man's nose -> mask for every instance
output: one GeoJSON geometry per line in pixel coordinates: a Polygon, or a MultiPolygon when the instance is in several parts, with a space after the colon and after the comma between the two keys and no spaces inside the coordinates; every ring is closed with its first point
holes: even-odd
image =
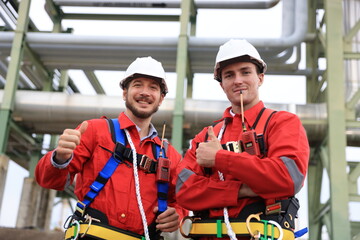
{"type": "Polygon", "coordinates": [[[243,78],[240,74],[236,74],[235,77],[234,83],[237,84],[242,84],[243,82],[243,78]]]}
{"type": "Polygon", "coordinates": [[[146,87],[145,87],[141,89],[143,90],[139,93],[143,96],[149,96],[150,94],[150,89],[146,87]]]}

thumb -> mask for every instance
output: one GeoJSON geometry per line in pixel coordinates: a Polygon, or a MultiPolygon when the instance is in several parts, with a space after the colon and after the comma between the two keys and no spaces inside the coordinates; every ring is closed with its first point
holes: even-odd
{"type": "Polygon", "coordinates": [[[208,137],[210,141],[217,140],[217,138],[215,134],[212,126],[209,126],[208,131],[208,137]]]}
{"type": "Polygon", "coordinates": [[[82,122],[82,123],[79,129],[78,129],[82,135],[84,132],[85,132],[88,126],[88,122],[86,121],[82,122]]]}

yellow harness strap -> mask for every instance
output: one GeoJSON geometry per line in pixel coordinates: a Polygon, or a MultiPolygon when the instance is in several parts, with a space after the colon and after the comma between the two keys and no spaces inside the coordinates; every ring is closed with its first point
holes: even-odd
{"type": "MultiPolygon", "coordinates": [[[[244,221],[234,220],[230,219],[231,226],[234,232],[237,236],[249,236],[259,234],[263,236],[267,235],[267,239],[278,239],[280,235],[279,229],[275,226],[271,224],[267,224],[267,221],[249,222],[248,224],[244,221]],[[248,227],[250,227],[252,233],[249,233],[248,227]]],[[[227,230],[226,226],[224,222],[220,220],[199,220],[189,219],[193,221],[190,228],[189,234],[183,234],[182,227],[181,223],[180,230],[184,237],[192,238],[193,237],[197,237],[214,236],[219,238],[227,236],[227,230]]],[[[282,229],[283,233],[283,240],[294,240],[295,238],[293,231],[286,229],[282,229]]]]}
{"type": "Polygon", "coordinates": [[[96,237],[97,239],[108,240],[120,239],[123,240],[139,240],[144,239],[141,235],[130,232],[113,227],[93,222],[92,224],[86,223],[81,223],[78,225],[73,225],[66,230],[65,236],[65,240],[68,240],[73,239],[74,235],[96,237]],[[79,230],[76,228],[80,227],[80,229],[79,230]],[[75,235],[74,232],[78,232],[75,235]]]}

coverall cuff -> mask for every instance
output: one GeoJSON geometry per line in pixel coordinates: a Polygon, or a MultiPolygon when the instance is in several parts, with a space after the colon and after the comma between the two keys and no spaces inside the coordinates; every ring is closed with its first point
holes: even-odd
{"type": "Polygon", "coordinates": [[[60,164],[55,161],[55,159],[56,151],[53,151],[50,160],[51,158],[51,163],[55,168],[62,169],[66,168],[70,163],[73,157],[73,155],[71,155],[71,157],[64,163],[60,164]]]}
{"type": "Polygon", "coordinates": [[[229,151],[225,150],[218,150],[215,156],[215,165],[216,169],[217,169],[221,172],[225,174],[228,174],[229,172],[230,163],[229,163],[227,155],[228,155],[229,151]]]}

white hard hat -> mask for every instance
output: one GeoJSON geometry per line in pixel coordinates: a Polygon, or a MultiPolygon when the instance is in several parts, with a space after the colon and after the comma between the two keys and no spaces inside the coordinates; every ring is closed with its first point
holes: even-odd
{"type": "Polygon", "coordinates": [[[139,76],[144,76],[153,78],[159,81],[162,93],[166,95],[168,91],[168,90],[165,79],[165,71],[160,62],[156,60],[149,56],[147,57],[140,57],[138,58],[129,65],[125,73],[123,78],[120,82],[120,86],[123,90],[130,81],[139,76]]]}
{"type": "Polygon", "coordinates": [[[221,82],[221,70],[224,66],[221,63],[229,60],[248,56],[248,61],[252,62],[259,67],[261,73],[264,73],[266,71],[267,67],[266,63],[262,60],[259,53],[254,46],[247,41],[243,39],[242,40],[238,39],[231,39],[220,47],[216,57],[215,65],[214,70],[214,79],[221,82]]]}

